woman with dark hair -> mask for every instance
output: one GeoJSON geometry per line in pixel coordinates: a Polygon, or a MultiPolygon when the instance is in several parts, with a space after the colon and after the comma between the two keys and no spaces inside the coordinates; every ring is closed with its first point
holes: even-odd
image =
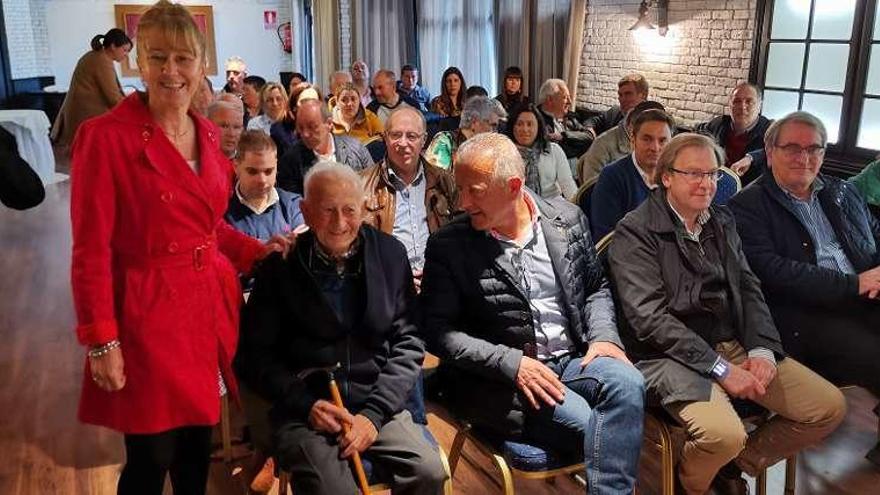
{"type": "Polygon", "coordinates": [[[63,146],[70,144],[80,124],[87,119],[104,113],[116,105],[124,96],[113,63],[122,61],[128,54],[132,47],[132,40],[121,30],[113,27],[106,34],[94,36],[91,41],[91,50],[80,58],[73,73],[67,94],[53,127],[51,136],[55,142],[63,146]]]}
{"type": "Polygon", "coordinates": [[[530,103],[530,98],[522,93],[523,72],[518,66],[510,66],[505,71],[503,79],[503,90],[495,99],[499,101],[508,113],[512,113],[516,108],[530,103]]]}
{"type": "Polygon", "coordinates": [[[544,198],[550,198],[562,195],[567,199],[571,199],[577,191],[577,186],[574,182],[568,162],[562,149],[555,143],[548,141],[545,136],[544,121],[533,104],[515,107],[513,112],[510,116],[507,134],[517,146],[524,160],[526,176],[526,186],[544,198]]]}
{"type": "Polygon", "coordinates": [[[456,67],[449,67],[444,72],[441,79],[442,83],[441,94],[433,99],[430,106],[431,112],[435,113],[443,117],[453,117],[460,116],[464,104],[466,84],[462,72],[456,67]]]}
{"type": "Polygon", "coordinates": [[[206,65],[206,40],[185,7],[162,0],[141,15],[138,26],[137,63],[146,91],[129,95],[110,111],[83,124],[73,144],[71,169],[72,291],[77,319],[76,331],[86,363],[79,409],[79,421],[112,429],[124,434],[126,458],[117,487],[117,494],[161,495],[169,472],[174,494],[203,495],[206,491],[213,426],[220,420],[221,394],[238,395],[231,366],[237,343],[239,306],[242,299],[238,273],[249,273],[256,261],[290,244],[276,235],[265,244],[233,229],[223,218],[232,190],[229,172],[233,166],[221,151],[217,126],[188,108],[204,78],[206,65]]]}

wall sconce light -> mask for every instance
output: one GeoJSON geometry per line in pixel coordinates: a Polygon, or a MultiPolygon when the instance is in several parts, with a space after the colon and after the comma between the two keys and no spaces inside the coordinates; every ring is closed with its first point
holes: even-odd
{"type": "Polygon", "coordinates": [[[655,28],[648,19],[648,12],[650,7],[656,7],[658,14],[658,21],[659,29],[658,33],[662,36],[666,36],[668,29],[668,0],[642,0],[639,10],[639,17],[635,24],[628,29],[632,31],[645,29],[652,30],[655,28]]]}

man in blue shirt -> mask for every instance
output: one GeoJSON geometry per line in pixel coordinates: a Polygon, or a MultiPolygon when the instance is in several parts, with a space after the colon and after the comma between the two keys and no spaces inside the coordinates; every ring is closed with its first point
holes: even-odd
{"type": "Polygon", "coordinates": [[[226,214],[226,219],[235,229],[264,241],[274,235],[287,233],[303,223],[299,205],[301,199],[299,195],[275,187],[276,177],[276,147],[271,138],[261,131],[251,130],[243,132],[240,140],[235,165],[237,180],[226,214]]]}
{"type": "Polygon", "coordinates": [[[428,106],[432,98],[430,93],[427,88],[418,84],[419,80],[419,72],[418,68],[410,64],[406,64],[401,69],[401,80],[397,82],[397,90],[401,95],[409,98],[416,102],[420,111],[424,113],[428,111],[428,106]]]}

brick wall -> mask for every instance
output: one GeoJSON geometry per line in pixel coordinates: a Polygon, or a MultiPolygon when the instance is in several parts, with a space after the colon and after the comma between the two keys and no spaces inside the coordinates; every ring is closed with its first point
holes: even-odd
{"type": "Polygon", "coordinates": [[[4,0],[2,3],[10,61],[11,74],[13,79],[22,79],[52,75],[46,20],[45,0],[4,0]]]}
{"type": "MultiPolygon", "coordinates": [[[[577,103],[600,111],[617,103],[616,92],[618,79],[629,72],[641,72],[651,84],[650,98],[659,101],[678,119],[687,124],[703,121],[724,112],[728,93],[736,83],[747,80],[749,71],[757,0],[669,0],[669,32],[662,38],[654,31],[644,35],[635,35],[627,29],[638,19],[639,0],[591,0],[586,13],[584,47],[578,80],[577,103]]],[[[656,8],[650,12],[652,23],[656,26],[656,8]]]]}
{"type": "Polygon", "coordinates": [[[353,6],[351,0],[338,0],[339,4],[339,69],[348,69],[353,61],[352,58],[352,26],[353,6]]]}

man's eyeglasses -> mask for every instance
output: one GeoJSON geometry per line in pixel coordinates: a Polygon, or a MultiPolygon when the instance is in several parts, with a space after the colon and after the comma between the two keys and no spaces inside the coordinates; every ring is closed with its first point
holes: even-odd
{"type": "Polygon", "coordinates": [[[416,142],[420,140],[425,135],[420,133],[408,132],[393,131],[386,134],[391,142],[399,142],[405,138],[407,142],[416,142]]]}
{"type": "Polygon", "coordinates": [[[684,177],[685,181],[691,184],[698,184],[702,182],[704,178],[708,179],[710,183],[716,183],[723,174],[723,172],[720,168],[707,172],[687,171],[671,168],[670,170],[674,173],[680,174],[684,177]]]}
{"type": "Polygon", "coordinates": [[[825,151],[825,147],[817,144],[806,147],[801,147],[800,145],[793,143],[783,145],[773,145],[777,148],[782,150],[784,154],[791,158],[799,156],[803,153],[806,153],[809,158],[819,158],[825,151]]]}

